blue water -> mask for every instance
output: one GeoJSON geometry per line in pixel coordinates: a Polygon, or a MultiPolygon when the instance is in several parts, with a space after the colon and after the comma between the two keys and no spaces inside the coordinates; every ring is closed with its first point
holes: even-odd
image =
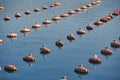
{"type": "Polygon", "coordinates": [[[114,10],[119,9],[120,1],[118,0],[101,0],[102,4],[98,6],[93,7],[88,10],[83,11],[82,13],[78,13],[72,16],[70,16],[66,19],[61,19],[59,23],[52,22],[51,26],[46,26],[41,23],[46,19],[50,20],[56,15],[60,16],[61,14],[66,13],[71,10],[77,9],[78,8],[90,2],[92,2],[95,0],[0,0],[0,6],[4,6],[4,10],[0,11],[0,37],[4,42],[0,47],[0,66],[2,67],[2,71],[0,73],[0,80],[59,80],[61,77],[66,75],[68,80],[120,80],[120,64],[119,60],[120,56],[120,49],[114,49],[110,47],[110,43],[115,39],[117,40],[120,35],[120,17],[115,17],[114,19],[107,23],[99,27],[95,26],[93,23],[102,17],[108,14],[113,12],[114,10]],[[89,70],[89,74],[84,76],[79,75],[74,72],[74,68],[80,65],[81,64],[83,64],[89,70]],[[98,65],[93,65],[88,62],[88,59],[94,55],[95,54],[99,55],[97,56],[102,59],[102,64],[98,65]],[[22,60],[22,58],[29,54],[33,54],[33,55],[36,59],[35,63],[32,64],[32,66],[22,60]],[[18,69],[16,73],[10,74],[5,71],[4,70],[4,66],[10,64],[15,65],[18,69]],[[40,47],[44,44],[45,44],[51,49],[51,53],[48,55],[46,57],[40,54],[40,47]],[[113,51],[113,55],[109,57],[106,57],[100,54],[100,50],[106,48],[104,47],[108,47],[113,51]],[[42,6],[45,5],[49,6],[51,4],[56,2],[60,2],[62,5],[58,7],[52,8],[49,7],[48,10],[42,10],[42,6]],[[6,36],[9,32],[13,31],[19,35],[17,39],[16,40],[12,40],[6,37],[6,36]],[[24,36],[25,35],[19,31],[25,26],[26,26],[31,29],[31,31],[28,35],[24,36]],[[80,37],[80,36],[76,34],[76,32],[81,26],[86,32],[85,36],[80,37]],[[60,49],[55,45],[55,41],[59,40],[60,39],[64,42],[64,46],[60,49]],[[67,40],[66,36],[70,34],[75,34],[76,38],[75,40],[71,42],[67,40]],[[37,31],[31,27],[36,23],[36,22],[42,25],[41,29],[37,31]],[[94,27],[94,30],[90,32],[85,29],[86,27],[90,22],[94,27]],[[20,19],[16,19],[14,16],[18,11],[22,16],[20,19]],[[7,15],[12,19],[10,21],[6,22],[2,19],[7,15]],[[31,11],[31,14],[27,16],[23,13],[28,9],[31,11]],[[35,13],[33,10],[37,7],[41,9],[39,13],[35,13]]]}

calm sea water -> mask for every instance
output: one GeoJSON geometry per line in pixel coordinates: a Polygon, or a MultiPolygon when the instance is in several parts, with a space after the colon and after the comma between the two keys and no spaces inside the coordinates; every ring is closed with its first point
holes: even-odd
{"type": "Polygon", "coordinates": [[[92,2],[95,0],[0,0],[0,5],[5,7],[4,11],[0,11],[0,37],[4,42],[0,47],[0,66],[2,67],[2,71],[0,73],[0,80],[59,80],[61,77],[66,75],[68,80],[120,80],[120,64],[119,60],[120,56],[120,49],[114,49],[110,47],[110,43],[115,39],[117,40],[120,35],[120,17],[115,18],[109,22],[103,25],[98,28],[97,26],[93,25],[93,23],[102,17],[108,14],[113,12],[115,10],[120,8],[120,1],[118,0],[101,0],[102,4],[89,9],[77,14],[70,16],[66,19],[61,19],[59,23],[52,22],[52,24],[51,25],[47,27],[41,23],[46,19],[50,20],[56,15],[60,16],[61,14],[66,13],[71,10],[77,9],[78,8],[90,2],[92,2]],[[81,76],[77,74],[74,72],[74,68],[80,65],[81,64],[82,64],[87,68],[89,69],[89,74],[85,76],[81,76]],[[98,65],[93,65],[88,62],[88,59],[94,55],[95,54],[99,55],[97,56],[102,59],[102,64],[98,65]],[[29,54],[33,54],[33,55],[36,59],[35,63],[32,64],[32,66],[22,60],[22,58],[29,54]],[[11,64],[15,65],[18,69],[16,73],[10,74],[5,71],[4,70],[4,66],[11,64]],[[48,55],[45,56],[40,54],[40,47],[44,44],[45,44],[50,48],[52,52],[48,55]],[[104,47],[108,47],[113,51],[113,55],[109,57],[106,57],[100,54],[100,50],[106,48],[104,47]],[[49,6],[51,4],[57,2],[57,1],[63,4],[59,7],[51,8],[49,7],[47,11],[42,10],[42,6],[45,5],[49,6]],[[12,40],[6,37],[6,36],[9,32],[13,31],[19,35],[19,36],[16,40],[12,40]],[[31,31],[28,35],[24,36],[25,35],[19,31],[25,26],[26,26],[31,29],[31,31]],[[86,32],[85,36],[80,37],[80,36],[76,34],[76,30],[78,30],[81,26],[86,32]],[[55,42],[60,39],[64,42],[64,46],[60,49],[55,45],[55,42]],[[75,40],[71,42],[67,40],[66,36],[71,33],[75,35],[76,39],[75,40]],[[31,27],[36,23],[36,22],[42,25],[41,29],[37,31],[31,27]],[[94,26],[94,30],[90,32],[85,29],[88,24],[90,24],[90,23],[94,26]],[[18,12],[23,16],[19,19],[16,19],[14,16],[16,12],[18,12]],[[7,14],[11,19],[10,21],[6,23],[3,19],[7,14]],[[32,13],[28,16],[27,17],[24,13],[28,8],[31,12],[32,13]],[[35,13],[33,10],[37,7],[41,9],[39,13],[35,13]]]}

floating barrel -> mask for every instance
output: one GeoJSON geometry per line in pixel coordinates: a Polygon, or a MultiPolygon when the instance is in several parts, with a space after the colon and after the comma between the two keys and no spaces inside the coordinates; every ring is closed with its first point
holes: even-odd
{"type": "Polygon", "coordinates": [[[84,67],[82,66],[84,65],[80,65],[80,66],[75,68],[74,71],[79,74],[84,75],[88,74],[88,69],[84,67]]]}
{"type": "Polygon", "coordinates": [[[5,16],[4,19],[4,21],[10,21],[10,17],[9,16],[5,16]]]}
{"type": "Polygon", "coordinates": [[[71,41],[74,40],[75,40],[75,36],[73,34],[69,34],[68,36],[67,34],[67,39],[71,41]]]}
{"type": "Polygon", "coordinates": [[[40,49],[42,53],[51,53],[51,50],[50,49],[45,46],[47,45],[43,45],[40,49]]]}
{"type": "Polygon", "coordinates": [[[67,18],[69,15],[67,13],[63,13],[65,14],[60,15],[60,17],[65,18],[67,18]]]}
{"type": "Polygon", "coordinates": [[[107,46],[106,48],[101,50],[101,54],[108,56],[106,55],[112,55],[112,50],[110,50],[107,46]]]}
{"type": "Polygon", "coordinates": [[[17,71],[17,67],[13,65],[6,65],[8,66],[4,66],[4,70],[9,73],[13,73],[17,71]]]}
{"type": "Polygon", "coordinates": [[[35,12],[40,12],[40,9],[39,8],[35,8],[34,11],[35,12]]]}
{"type": "Polygon", "coordinates": [[[8,34],[7,33],[7,37],[10,38],[15,38],[19,36],[15,33],[11,32],[8,34]]]}
{"type": "Polygon", "coordinates": [[[61,40],[59,40],[55,42],[56,46],[61,47],[64,45],[63,41],[61,40]]]}
{"type": "Polygon", "coordinates": [[[92,25],[90,23],[87,27],[86,25],[86,29],[89,30],[93,30],[94,29],[92,25]]]}
{"type": "Polygon", "coordinates": [[[78,33],[76,34],[82,35],[86,33],[81,27],[80,29],[76,31],[78,33]]]}
{"type": "Polygon", "coordinates": [[[48,8],[45,4],[42,8],[43,10],[47,10],[48,8]]]}
{"type": "Polygon", "coordinates": [[[111,41],[111,47],[116,48],[120,48],[120,42],[117,42],[115,39],[112,43],[111,41]]]}
{"type": "Polygon", "coordinates": [[[25,26],[24,28],[20,30],[22,33],[30,32],[31,30],[25,26]]]}
{"type": "Polygon", "coordinates": [[[23,58],[24,62],[25,61],[35,62],[35,58],[36,57],[32,56],[32,54],[30,54],[24,57],[23,58]]]}
{"type": "Polygon", "coordinates": [[[103,22],[99,21],[97,21],[93,23],[98,26],[103,25],[103,22]]]}
{"type": "Polygon", "coordinates": [[[100,64],[102,62],[100,58],[97,57],[97,55],[95,55],[91,58],[89,58],[89,62],[93,64],[100,64]]]}
{"type": "Polygon", "coordinates": [[[30,10],[26,10],[25,13],[27,15],[31,14],[31,11],[30,10]]]}
{"type": "Polygon", "coordinates": [[[77,12],[71,10],[71,11],[68,12],[69,15],[73,15],[77,12]]]}

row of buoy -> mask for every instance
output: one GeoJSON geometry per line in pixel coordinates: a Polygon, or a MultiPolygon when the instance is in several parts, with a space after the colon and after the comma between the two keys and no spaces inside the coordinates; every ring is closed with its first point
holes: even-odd
{"type": "MultiPolygon", "coordinates": [[[[72,15],[76,13],[80,12],[92,7],[92,6],[97,5],[101,3],[101,1],[97,0],[97,1],[90,3],[89,3],[84,6],[83,6],[80,8],[73,10],[72,10],[67,13],[61,14],[59,18],[59,16],[54,16],[56,17],[52,18],[53,21],[58,22],[59,22],[60,18],[60,17],[65,18],[66,18],[70,15],[72,15]],[[94,3],[96,4],[93,4],[94,3]],[[89,6],[88,7],[88,5],[89,5],[89,6]],[[91,5],[91,6],[90,7],[90,5],[91,5]],[[85,9],[85,7],[86,7],[86,8],[85,9]]],[[[43,24],[47,25],[51,24],[51,21],[49,20],[45,20],[44,22],[43,20],[43,24]]],[[[20,13],[16,13],[15,16],[16,18],[20,18],[21,16],[21,14],[20,13]]],[[[10,17],[9,16],[5,16],[4,19],[5,21],[9,21],[10,19],[10,17]]],[[[25,13],[27,15],[31,14],[31,11],[30,10],[26,10],[25,13]]],[[[59,6],[62,4],[58,2],[55,2],[54,4],[55,6],[59,6]]],[[[35,8],[34,11],[34,12],[38,12],[41,10],[39,8],[35,8]]],[[[48,7],[44,5],[43,8],[43,9],[47,9],[48,7]]]]}
{"type": "MultiPolygon", "coordinates": [[[[50,7],[54,7],[61,6],[61,3],[60,2],[56,2],[51,5],[50,6],[50,7]]],[[[6,16],[2,19],[4,19],[4,21],[10,21],[11,18],[8,16],[6,16]]],[[[27,10],[23,13],[26,15],[30,15],[31,13],[31,11],[29,10],[27,10]]],[[[14,16],[17,18],[20,18],[21,16],[21,14],[20,13],[16,13],[14,16]]],[[[36,12],[40,12],[40,9],[38,8],[36,8],[32,11],[36,12]]],[[[42,8],[43,10],[47,10],[48,8],[45,4],[42,8]]],[[[0,10],[3,10],[5,8],[2,6],[0,6],[0,10]]]]}
{"type": "MultiPolygon", "coordinates": [[[[82,67],[84,66],[82,65],[79,66],[74,69],[74,73],[75,72],[78,74],[83,75],[87,75],[89,71],[86,67],[82,67]]],[[[88,59],[89,62],[93,64],[101,64],[102,62],[102,60],[101,59],[96,56],[98,55],[94,55],[94,56],[88,59]]],[[[105,56],[111,56],[113,52],[112,53],[112,49],[111,51],[107,46],[106,48],[101,50],[100,53],[105,56]]],[[[111,41],[111,47],[114,48],[120,48],[120,42],[117,42],[115,39],[112,43],[111,41]]]]}
{"type": "Polygon", "coordinates": [[[112,14],[107,15],[102,18],[101,17],[98,21],[94,22],[94,25],[100,26],[104,24],[105,23],[109,22],[111,20],[115,17],[120,15],[120,10],[118,10],[120,9],[116,10],[113,12],[112,13],[112,14]]]}
{"type": "MultiPolygon", "coordinates": [[[[53,21],[59,21],[61,18],[60,17],[64,17],[65,18],[65,17],[68,17],[68,16],[76,13],[76,10],[68,12],[68,14],[67,13],[60,15],[60,17],[59,16],[55,16],[54,18],[52,18],[53,21]]],[[[12,32],[10,34],[7,35],[8,38],[15,38],[16,39],[18,37],[18,35],[12,32]]],[[[30,32],[30,29],[29,28],[25,27],[21,30],[21,32],[26,34],[26,33],[29,33],[30,32]]],[[[42,22],[42,24],[47,25],[47,26],[50,25],[52,23],[52,21],[48,20],[47,19],[42,22]]],[[[93,3],[96,3],[94,5],[97,5],[102,2],[101,1],[95,1],[96,2],[88,3],[88,4],[86,4],[87,7],[90,7],[90,4],[93,5],[93,3]],[[98,2],[100,2],[98,3],[98,2]],[[89,5],[89,6],[88,5],[89,5]]],[[[85,34],[85,31],[80,28],[79,30],[76,31],[77,32],[77,34],[82,35],[85,34]]],[[[36,23],[36,24],[32,26],[32,28],[36,29],[36,30],[38,29],[41,28],[41,25],[36,23]]],[[[67,36],[67,38],[68,40],[74,40],[75,38],[73,35],[69,37],[67,36]]],[[[86,27],[87,30],[92,30],[93,28],[91,25],[89,25],[86,27]]],[[[10,20],[10,17],[7,16],[4,18],[5,21],[9,21],[10,20]]],[[[15,14],[15,17],[18,17],[18,18],[22,16],[18,13],[15,14]]],[[[28,10],[24,13],[28,15],[32,13],[28,10]]],[[[61,4],[56,2],[56,4],[55,4],[57,6],[57,4],[61,4]]],[[[82,10],[83,9],[84,10],[83,7],[82,8],[80,8],[82,10]]],[[[38,10],[38,9],[34,9],[34,10],[38,10]]],[[[78,11],[77,11],[78,12],[78,11]]]]}
{"type": "MultiPolygon", "coordinates": [[[[74,71],[79,74],[84,75],[88,74],[88,69],[84,67],[82,65],[80,66],[75,68],[74,71]]],[[[23,56],[23,60],[31,65],[32,65],[33,62],[35,62],[35,57],[31,54],[28,55],[24,57],[23,56]]],[[[101,64],[101,62],[102,62],[100,58],[97,57],[97,55],[95,55],[87,60],[89,61],[89,62],[93,64],[101,64]]],[[[5,71],[10,72],[8,73],[13,73],[17,71],[17,67],[16,67],[12,65],[8,65],[4,67],[5,71]]],[[[99,52],[102,52],[100,53],[106,56],[107,55],[112,55],[112,50],[108,49],[108,47],[104,48],[106,49],[103,49],[99,52]]],[[[41,53],[49,53],[47,54],[51,53],[51,50],[50,49],[45,46],[47,45],[43,45],[40,49],[41,53]]],[[[61,40],[57,41],[56,40],[56,45],[59,41],[63,44],[61,40]]],[[[119,44],[120,44],[120,43],[119,42],[119,44]]],[[[61,46],[61,45],[60,44],[60,46],[61,46]]]]}

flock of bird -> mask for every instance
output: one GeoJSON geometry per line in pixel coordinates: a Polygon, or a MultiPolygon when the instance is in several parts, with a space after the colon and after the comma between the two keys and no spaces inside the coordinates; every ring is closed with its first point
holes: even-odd
{"type": "MultiPolygon", "coordinates": [[[[58,22],[62,19],[60,18],[66,18],[77,13],[79,13],[83,11],[93,7],[97,5],[101,4],[101,1],[97,0],[97,1],[92,2],[85,5],[81,7],[74,10],[72,10],[66,13],[59,15],[61,16],[56,16],[50,20],[46,19],[41,23],[47,26],[48,26],[53,23],[51,22],[53,21],[58,22]]],[[[120,11],[119,9],[112,12],[112,14],[107,15],[99,19],[98,21],[94,22],[94,25],[98,26],[102,26],[103,24],[108,22],[115,18],[115,17],[120,16],[120,11]]],[[[77,73],[81,75],[87,75],[89,72],[89,70],[82,65],[81,65],[77,67],[73,70],[77,73]]],[[[88,59],[89,62],[93,64],[101,64],[102,62],[102,60],[101,59],[96,56],[98,55],[94,55],[94,56],[88,59]]],[[[31,64],[35,62],[35,57],[31,54],[28,55],[24,57],[23,56],[23,60],[31,65],[31,64]]],[[[17,67],[13,65],[6,65],[5,67],[4,65],[4,70],[8,72],[9,73],[13,73],[17,71],[17,67]]],[[[45,46],[47,45],[44,45],[40,48],[41,54],[45,55],[51,53],[51,50],[50,49],[45,46]]],[[[102,55],[107,56],[111,56],[112,54],[112,50],[110,50],[107,46],[106,48],[100,51],[102,55]]],[[[14,33],[15,32],[11,32],[5,36],[9,37],[7,38],[16,39],[18,36],[18,34],[14,33]]],[[[112,42],[111,43],[111,47],[116,48],[120,48],[120,42],[119,42],[115,40],[112,42]]],[[[55,42],[56,46],[60,47],[60,48],[64,46],[64,42],[62,40],[58,40],[55,42]]],[[[77,34],[82,36],[82,35],[86,34],[85,29],[84,31],[81,27],[80,29],[76,31],[77,34]]],[[[25,27],[19,31],[22,33],[29,33],[31,30],[29,28],[25,27]]],[[[70,33],[67,37],[68,40],[71,41],[75,40],[75,35],[71,34],[70,33]]],[[[33,25],[32,28],[37,29],[41,28],[43,27],[39,24],[37,23],[33,25]]],[[[57,2],[54,2],[56,3],[50,5],[49,7],[54,7],[61,6],[61,3],[57,2]]],[[[87,26],[86,25],[86,29],[90,31],[94,29],[94,28],[91,24],[87,26]]],[[[6,16],[2,19],[7,22],[10,21],[11,18],[8,16],[6,16]]],[[[25,13],[25,15],[30,15],[31,13],[31,11],[30,10],[26,10],[25,13]]],[[[20,13],[16,13],[15,16],[17,18],[21,18],[21,14],[20,13]]],[[[34,12],[40,12],[40,9],[35,7],[34,12]]],[[[47,10],[48,8],[45,4],[42,8],[43,10],[47,10]]],[[[67,77],[65,76],[61,78],[59,79],[61,80],[67,80],[67,77]]],[[[2,10],[5,8],[2,6],[0,6],[0,10],[2,10]]],[[[0,44],[4,43],[3,42],[2,38],[1,40],[0,38],[0,44]]],[[[120,36],[119,39],[120,41],[120,36]]],[[[1,66],[0,69],[1,71],[1,66]]]]}

